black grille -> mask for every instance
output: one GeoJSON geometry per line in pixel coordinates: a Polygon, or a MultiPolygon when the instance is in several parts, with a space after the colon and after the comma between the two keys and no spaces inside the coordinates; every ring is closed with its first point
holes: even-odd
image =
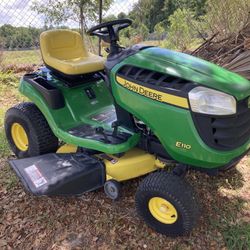
{"type": "Polygon", "coordinates": [[[185,79],[169,75],[168,74],[155,71],[130,65],[125,65],[118,70],[118,75],[128,80],[130,80],[139,84],[146,85],[144,84],[150,85],[155,87],[159,87],[162,89],[166,88],[169,89],[177,90],[187,92],[192,88],[195,84],[185,79]]]}
{"type": "Polygon", "coordinates": [[[223,118],[218,116],[212,116],[204,115],[196,113],[193,113],[193,118],[197,129],[201,137],[206,144],[216,149],[227,150],[231,150],[236,148],[242,145],[248,141],[250,137],[250,110],[248,107],[247,99],[239,102],[237,106],[237,113],[232,116],[228,116],[223,118]]]}

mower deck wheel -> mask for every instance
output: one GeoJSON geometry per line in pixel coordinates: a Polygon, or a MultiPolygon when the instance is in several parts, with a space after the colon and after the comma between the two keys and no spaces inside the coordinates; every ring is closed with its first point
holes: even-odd
{"type": "Polygon", "coordinates": [[[146,177],[140,184],[137,190],[135,199],[137,212],[151,228],[160,233],[169,236],[180,236],[191,232],[199,217],[199,213],[198,204],[194,195],[194,193],[190,185],[183,178],[173,174],[162,171],[153,173],[146,177]]]}
{"type": "Polygon", "coordinates": [[[104,185],[104,191],[105,193],[110,199],[115,200],[119,199],[119,198],[121,195],[121,186],[119,182],[115,180],[108,180],[110,181],[106,181],[104,185]]]}
{"type": "Polygon", "coordinates": [[[7,139],[11,149],[15,154],[19,158],[23,158],[35,156],[47,153],[51,153],[56,151],[58,147],[58,140],[51,130],[45,118],[41,112],[34,103],[28,102],[23,102],[11,108],[6,112],[5,119],[5,131],[7,139]]]}

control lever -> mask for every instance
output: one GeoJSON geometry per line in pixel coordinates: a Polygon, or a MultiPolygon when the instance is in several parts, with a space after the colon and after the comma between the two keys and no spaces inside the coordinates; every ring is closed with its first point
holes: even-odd
{"type": "Polygon", "coordinates": [[[102,127],[98,127],[94,130],[96,130],[96,133],[102,135],[104,138],[105,143],[109,143],[110,142],[107,136],[104,132],[104,128],[102,127]]]}
{"type": "Polygon", "coordinates": [[[112,123],[111,127],[114,128],[112,136],[113,135],[115,137],[117,137],[118,132],[118,128],[120,125],[121,124],[117,121],[116,121],[112,123]]]}

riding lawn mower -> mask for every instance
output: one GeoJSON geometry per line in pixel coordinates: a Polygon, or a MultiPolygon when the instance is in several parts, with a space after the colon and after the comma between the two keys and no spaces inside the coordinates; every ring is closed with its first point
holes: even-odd
{"type": "Polygon", "coordinates": [[[248,151],[250,146],[250,82],[244,78],[207,61],[186,54],[152,46],[136,45],[126,48],[119,45],[119,32],[132,24],[130,19],[121,19],[99,24],[88,31],[89,36],[96,36],[109,45],[107,59],[89,52],[79,33],[69,30],[51,30],[43,32],[40,37],[40,49],[45,66],[35,72],[23,75],[18,90],[31,101],[18,104],[7,111],[5,118],[5,131],[10,147],[18,159],[9,160],[10,164],[28,191],[37,196],[79,195],[103,187],[107,196],[114,200],[119,199],[121,192],[121,182],[147,175],[140,183],[136,191],[135,202],[137,212],[149,226],[158,232],[170,236],[177,236],[189,233],[196,224],[200,214],[197,199],[192,188],[185,180],[185,174],[191,170],[200,171],[213,175],[234,167],[248,151]]]}

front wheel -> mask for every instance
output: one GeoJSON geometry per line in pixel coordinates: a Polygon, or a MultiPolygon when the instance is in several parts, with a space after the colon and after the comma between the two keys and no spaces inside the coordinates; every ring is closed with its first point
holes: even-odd
{"type": "Polygon", "coordinates": [[[146,177],[140,184],[137,190],[135,199],[137,212],[151,228],[160,233],[169,236],[180,236],[189,233],[195,225],[199,217],[199,212],[198,205],[191,187],[185,180],[175,175],[165,172],[156,172],[146,177]]]}

